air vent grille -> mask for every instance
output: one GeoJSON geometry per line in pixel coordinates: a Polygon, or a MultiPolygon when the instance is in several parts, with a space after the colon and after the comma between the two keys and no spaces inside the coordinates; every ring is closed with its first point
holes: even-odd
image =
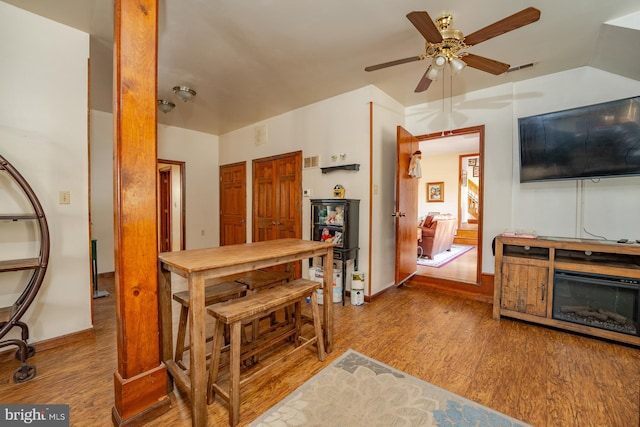
{"type": "Polygon", "coordinates": [[[306,157],[303,160],[303,165],[304,169],[313,168],[318,168],[320,164],[320,159],[318,155],[314,156],[306,157]]]}

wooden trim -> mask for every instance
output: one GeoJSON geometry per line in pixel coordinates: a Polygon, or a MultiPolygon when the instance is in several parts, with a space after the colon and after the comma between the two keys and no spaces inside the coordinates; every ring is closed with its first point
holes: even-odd
{"type": "MultiPolygon", "coordinates": [[[[95,330],[91,328],[84,330],[38,342],[32,345],[35,347],[37,353],[75,343],[87,339],[95,338],[95,330]]],[[[15,348],[10,348],[1,352],[0,353],[0,363],[15,360],[15,348]]]]}
{"type": "MultiPolygon", "coordinates": [[[[479,159],[480,165],[479,188],[479,205],[478,228],[477,255],[477,261],[476,276],[477,284],[473,285],[480,288],[479,292],[470,291],[473,294],[487,295],[489,290],[485,289],[486,284],[482,277],[483,233],[484,199],[484,167],[485,159],[484,155],[485,149],[485,125],[481,125],[453,130],[444,135],[440,132],[415,136],[419,141],[423,141],[433,139],[438,139],[451,136],[471,134],[478,134],[479,140],[479,159]]],[[[415,280],[418,282],[438,282],[442,284],[460,284],[463,288],[466,284],[458,282],[442,280],[428,277],[424,277],[424,280],[415,280]]],[[[456,289],[457,285],[452,288],[456,289]]]]}
{"type": "Polygon", "coordinates": [[[490,303],[493,301],[494,275],[488,274],[482,274],[480,280],[480,285],[464,283],[443,279],[420,276],[413,276],[409,281],[409,285],[417,288],[437,291],[444,294],[455,295],[469,299],[490,303]]]}
{"type": "MultiPolygon", "coordinates": [[[[367,295],[371,295],[372,287],[372,283],[371,279],[372,275],[372,261],[373,243],[372,245],[373,227],[372,221],[373,215],[373,160],[374,162],[373,154],[374,150],[373,143],[373,102],[369,101],[369,147],[370,151],[369,156],[369,225],[368,234],[369,238],[368,251],[368,276],[369,280],[366,281],[367,287],[367,292],[365,292],[365,300],[367,299],[367,295]]],[[[342,273],[346,275],[346,272],[342,273]]]]}
{"type": "Polygon", "coordinates": [[[90,279],[90,289],[88,296],[91,308],[91,320],[92,326],[95,322],[94,318],[93,289],[94,278],[93,275],[92,236],[92,214],[91,201],[92,201],[91,168],[91,105],[90,101],[91,97],[91,60],[89,57],[87,60],[87,145],[88,173],[87,177],[88,193],[87,203],[88,215],[87,225],[89,238],[87,243],[88,247],[90,279]]]}

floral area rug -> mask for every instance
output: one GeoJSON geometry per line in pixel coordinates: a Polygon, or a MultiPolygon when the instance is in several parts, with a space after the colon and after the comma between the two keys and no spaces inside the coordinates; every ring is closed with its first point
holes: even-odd
{"type": "Polygon", "coordinates": [[[418,257],[417,262],[419,265],[438,268],[443,266],[473,249],[474,246],[467,245],[453,244],[450,251],[444,251],[434,255],[432,260],[426,257],[418,257]]]}
{"type": "Polygon", "coordinates": [[[524,427],[529,425],[404,373],[352,350],[348,350],[331,364],[253,422],[250,427],[277,427],[294,426],[317,427],[374,427],[445,426],[524,427]]]}

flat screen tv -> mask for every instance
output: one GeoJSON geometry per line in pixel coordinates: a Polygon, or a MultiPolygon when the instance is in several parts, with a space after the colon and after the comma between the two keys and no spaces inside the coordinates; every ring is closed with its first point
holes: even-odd
{"type": "Polygon", "coordinates": [[[577,179],[635,175],[640,175],[640,96],[518,119],[520,154],[520,182],[525,182],[564,179],[577,179]]]}

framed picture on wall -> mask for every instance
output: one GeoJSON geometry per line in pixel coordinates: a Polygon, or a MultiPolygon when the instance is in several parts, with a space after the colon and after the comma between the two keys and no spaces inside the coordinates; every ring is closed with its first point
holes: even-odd
{"type": "Polygon", "coordinates": [[[473,177],[479,177],[479,166],[474,166],[473,169],[473,177]]]}
{"type": "Polygon", "coordinates": [[[477,162],[477,159],[475,158],[473,158],[468,160],[468,165],[471,166],[476,166],[477,162]]]}
{"type": "Polygon", "coordinates": [[[444,202],[444,182],[428,182],[427,185],[427,202],[444,202]]]}

